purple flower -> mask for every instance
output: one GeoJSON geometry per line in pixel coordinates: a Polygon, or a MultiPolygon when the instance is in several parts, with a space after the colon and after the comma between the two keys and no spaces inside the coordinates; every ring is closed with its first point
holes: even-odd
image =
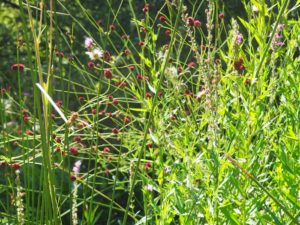
{"type": "Polygon", "coordinates": [[[147,184],[146,187],[145,187],[148,192],[152,192],[153,190],[153,186],[151,184],[147,184]]]}
{"type": "Polygon", "coordinates": [[[80,171],[80,168],[82,163],[81,160],[79,160],[74,163],[73,171],[76,176],[80,171]]]}
{"type": "Polygon", "coordinates": [[[85,45],[85,48],[91,48],[93,44],[93,39],[88,37],[86,38],[85,39],[85,43],[84,41],[85,45]]]}
{"type": "Polygon", "coordinates": [[[239,46],[240,45],[242,44],[243,38],[241,34],[237,34],[235,38],[235,44],[239,46]]]}

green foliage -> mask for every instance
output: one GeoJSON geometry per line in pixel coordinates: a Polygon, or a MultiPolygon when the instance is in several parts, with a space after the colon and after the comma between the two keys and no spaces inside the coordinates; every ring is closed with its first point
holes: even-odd
{"type": "Polygon", "coordinates": [[[141,2],[136,0],[116,1],[71,1],[52,0],[1,3],[9,8],[1,9],[0,20],[1,63],[0,136],[0,223],[7,224],[165,224],[299,224],[299,184],[300,112],[299,37],[300,25],[298,15],[299,1],[266,1],[262,0],[240,1],[158,1],[141,2]]]}

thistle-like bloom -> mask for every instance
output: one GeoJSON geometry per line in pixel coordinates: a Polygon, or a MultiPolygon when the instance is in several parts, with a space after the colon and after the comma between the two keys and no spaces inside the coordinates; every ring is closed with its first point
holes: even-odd
{"type": "Polygon", "coordinates": [[[99,59],[103,57],[103,51],[101,49],[97,48],[96,48],[91,51],[85,53],[90,57],[91,60],[95,60],[99,59]]]}
{"type": "Polygon", "coordinates": [[[85,39],[84,45],[85,43],[85,48],[91,48],[93,44],[93,39],[88,37],[86,38],[85,39]]]}

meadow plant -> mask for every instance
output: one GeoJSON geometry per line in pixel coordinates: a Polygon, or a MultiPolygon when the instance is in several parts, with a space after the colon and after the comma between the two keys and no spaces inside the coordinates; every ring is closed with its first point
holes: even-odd
{"type": "Polygon", "coordinates": [[[235,16],[224,0],[109,1],[90,1],[105,8],[105,14],[97,13],[98,6],[81,0],[71,1],[52,0],[46,1],[19,1],[16,9],[22,24],[17,36],[14,62],[7,66],[10,71],[1,79],[0,120],[1,133],[0,140],[0,224],[84,224],[88,225],[113,224],[185,224],[298,224],[300,216],[299,196],[300,102],[299,13],[300,1],[257,0],[241,1],[242,16],[235,16]]]}

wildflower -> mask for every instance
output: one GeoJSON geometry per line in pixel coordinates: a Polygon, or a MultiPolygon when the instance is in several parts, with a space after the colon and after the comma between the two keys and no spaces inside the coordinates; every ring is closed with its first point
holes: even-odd
{"type": "Polygon", "coordinates": [[[143,80],[143,76],[140,74],[139,73],[136,77],[136,79],[140,81],[141,80],[143,80]]]}
{"type": "Polygon", "coordinates": [[[96,22],[96,23],[98,26],[102,26],[103,24],[103,20],[102,19],[98,19],[96,22]]]}
{"type": "Polygon", "coordinates": [[[55,53],[57,57],[63,58],[64,57],[64,53],[60,51],[56,51],[55,53]]]}
{"type": "Polygon", "coordinates": [[[108,79],[112,79],[112,73],[110,69],[104,69],[104,76],[108,79]]]}
{"type": "Polygon", "coordinates": [[[19,163],[14,163],[10,165],[12,166],[11,167],[16,170],[19,170],[21,167],[19,163]]]}
{"type": "Polygon", "coordinates": [[[149,12],[149,4],[146,3],[143,8],[143,11],[144,13],[149,12]]]}
{"type": "Polygon", "coordinates": [[[105,147],[102,152],[104,153],[102,154],[108,154],[110,151],[111,150],[107,147],[105,147]]]}
{"type": "Polygon", "coordinates": [[[130,121],[131,120],[127,117],[124,117],[123,121],[126,126],[130,121]]]}
{"type": "Polygon", "coordinates": [[[57,143],[61,143],[62,141],[60,137],[56,137],[56,139],[55,139],[57,143]]]}
{"type": "Polygon", "coordinates": [[[59,146],[55,148],[57,149],[55,150],[57,153],[61,152],[61,148],[59,146]]]}
{"type": "Polygon", "coordinates": [[[114,24],[111,24],[109,27],[109,29],[111,32],[115,31],[116,27],[114,24]]]}
{"type": "Polygon", "coordinates": [[[97,113],[97,109],[93,108],[91,111],[91,113],[95,115],[97,113]]]}
{"type": "Polygon", "coordinates": [[[145,188],[148,192],[152,192],[153,190],[153,186],[151,184],[147,184],[145,188]]]}
{"type": "Polygon", "coordinates": [[[194,26],[194,21],[195,21],[193,17],[188,17],[187,20],[188,25],[190,26],[194,26]]]}
{"type": "Polygon", "coordinates": [[[22,197],[23,197],[22,189],[20,179],[20,175],[19,177],[20,171],[18,169],[15,171],[16,175],[16,180],[15,180],[17,188],[17,192],[15,206],[16,206],[17,216],[18,224],[24,224],[24,206],[22,197]]]}
{"type": "Polygon", "coordinates": [[[250,85],[251,83],[251,79],[246,79],[245,82],[246,85],[250,85]]]}
{"type": "Polygon", "coordinates": [[[135,68],[133,65],[130,65],[129,68],[132,72],[135,68]]]}
{"type": "Polygon", "coordinates": [[[225,17],[224,13],[220,13],[219,16],[220,19],[224,19],[224,15],[225,17]]]}
{"type": "Polygon", "coordinates": [[[127,86],[127,83],[123,81],[119,81],[114,84],[118,87],[119,87],[123,88],[127,86]]]}
{"type": "Polygon", "coordinates": [[[80,169],[82,162],[83,161],[79,160],[75,162],[72,170],[76,176],[77,175],[78,175],[80,171],[80,169]]]}
{"type": "Polygon", "coordinates": [[[127,56],[131,53],[129,49],[127,47],[124,51],[124,55],[127,56]]]}
{"type": "Polygon", "coordinates": [[[151,98],[152,96],[150,92],[146,92],[145,96],[147,97],[145,98],[151,98]]]}
{"type": "Polygon", "coordinates": [[[72,182],[76,181],[76,176],[75,175],[71,175],[70,178],[70,179],[72,182]]]}
{"type": "Polygon", "coordinates": [[[200,20],[195,20],[194,22],[194,26],[197,27],[201,27],[202,24],[200,20]]]}
{"type": "Polygon", "coordinates": [[[118,105],[119,103],[120,102],[116,99],[114,99],[113,102],[114,105],[118,105]]]}
{"type": "Polygon", "coordinates": [[[68,121],[67,122],[68,127],[69,126],[73,124],[76,120],[78,117],[78,113],[76,112],[72,112],[70,117],[68,121]]]}
{"type": "Polygon", "coordinates": [[[235,70],[240,71],[238,72],[245,70],[245,68],[244,63],[242,58],[238,59],[238,60],[234,62],[234,66],[235,70]]]}
{"type": "Polygon", "coordinates": [[[283,36],[280,34],[283,30],[284,26],[283,24],[278,24],[278,26],[276,30],[276,32],[273,38],[271,48],[272,50],[276,50],[279,47],[284,45],[284,43],[282,41],[283,36]]]}
{"type": "Polygon", "coordinates": [[[164,169],[164,173],[167,174],[171,172],[171,168],[168,166],[167,165],[164,169]]]}
{"type": "Polygon", "coordinates": [[[257,7],[257,6],[254,5],[253,4],[251,8],[253,13],[257,13],[259,11],[257,7]]]}
{"type": "Polygon", "coordinates": [[[145,170],[150,170],[152,166],[150,162],[147,162],[145,165],[145,170]]]}
{"type": "Polygon", "coordinates": [[[112,128],[112,133],[114,134],[118,134],[119,132],[120,131],[116,128],[112,128]]]}
{"type": "Polygon", "coordinates": [[[107,111],[103,110],[98,114],[104,116],[106,112],[107,111]]]}
{"type": "Polygon", "coordinates": [[[90,61],[89,60],[88,64],[87,64],[89,69],[93,69],[95,66],[94,62],[90,61]]]}
{"type": "Polygon", "coordinates": [[[9,165],[8,164],[6,161],[0,161],[0,167],[4,167],[9,165]]]}
{"type": "Polygon", "coordinates": [[[85,97],[84,96],[80,96],[78,99],[81,103],[85,101],[85,97]]]}
{"type": "Polygon", "coordinates": [[[165,29],[165,34],[168,38],[170,36],[171,32],[172,31],[168,29],[166,31],[165,29]]]}
{"type": "Polygon", "coordinates": [[[171,67],[166,68],[165,73],[168,77],[174,77],[178,75],[178,73],[176,72],[178,72],[176,67],[173,66],[171,67]]]}
{"type": "Polygon", "coordinates": [[[109,52],[107,50],[103,53],[103,57],[104,61],[109,62],[111,60],[111,56],[109,52]]]}
{"type": "Polygon", "coordinates": [[[164,23],[166,21],[166,17],[162,15],[162,16],[159,17],[160,22],[164,23]]]}
{"type": "Polygon", "coordinates": [[[91,51],[85,53],[90,57],[90,59],[94,61],[95,60],[99,59],[103,57],[103,51],[98,48],[96,48],[91,51]]]}
{"type": "Polygon", "coordinates": [[[144,46],[145,42],[144,44],[144,41],[139,41],[138,44],[140,46],[144,46]]]}
{"type": "Polygon", "coordinates": [[[235,39],[235,43],[237,46],[241,45],[243,40],[243,36],[239,33],[237,35],[236,33],[235,39]]]}
{"type": "Polygon", "coordinates": [[[195,68],[196,64],[196,63],[192,61],[193,62],[188,63],[188,67],[191,68],[195,68]]]}
{"type": "Polygon", "coordinates": [[[11,67],[12,70],[17,71],[18,70],[23,71],[25,67],[24,64],[13,64],[11,67]]]}
{"type": "Polygon", "coordinates": [[[23,121],[26,123],[29,121],[30,117],[26,115],[24,116],[23,117],[23,121]]]}
{"type": "Polygon", "coordinates": [[[151,143],[147,144],[147,147],[150,149],[154,148],[153,147],[153,145],[154,144],[151,143]]]}
{"type": "Polygon", "coordinates": [[[85,39],[85,43],[84,41],[85,48],[91,48],[93,45],[93,39],[88,37],[86,38],[85,39]]]}
{"type": "Polygon", "coordinates": [[[78,148],[73,146],[72,145],[69,149],[69,150],[73,155],[77,155],[78,153],[78,148]]]}
{"type": "Polygon", "coordinates": [[[124,35],[123,34],[121,38],[124,40],[128,40],[129,38],[129,36],[125,34],[124,35]]]}
{"type": "Polygon", "coordinates": [[[61,100],[57,100],[55,103],[58,108],[61,108],[63,103],[61,100]]]}
{"type": "Polygon", "coordinates": [[[27,130],[26,133],[27,135],[32,136],[34,134],[31,130],[27,130]]]}

